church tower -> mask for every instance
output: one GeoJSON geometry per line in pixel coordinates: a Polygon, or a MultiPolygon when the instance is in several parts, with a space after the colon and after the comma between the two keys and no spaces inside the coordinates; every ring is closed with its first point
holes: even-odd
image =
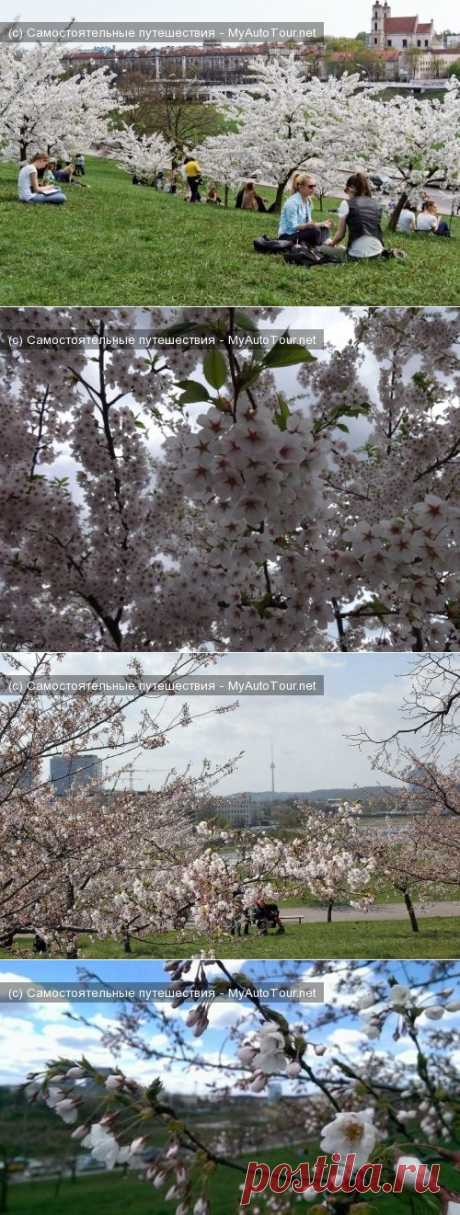
{"type": "Polygon", "coordinates": [[[372,7],[372,24],[370,36],[370,47],[376,49],[383,50],[385,47],[385,20],[391,16],[391,10],[388,3],[380,3],[380,0],[374,0],[372,7]]]}

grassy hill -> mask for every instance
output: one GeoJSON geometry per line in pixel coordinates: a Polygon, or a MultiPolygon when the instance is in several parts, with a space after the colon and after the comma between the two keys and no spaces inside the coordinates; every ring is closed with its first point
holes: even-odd
{"type": "MultiPolygon", "coordinates": [[[[229,209],[186,205],[183,199],[131,184],[130,178],[111,161],[89,160],[86,180],[92,188],[66,187],[68,202],[62,207],[20,205],[16,198],[16,165],[0,164],[0,305],[134,305],[221,306],[237,301],[241,305],[409,305],[458,303],[460,298],[460,219],[453,222],[454,241],[423,234],[392,237],[388,243],[405,249],[408,255],[404,263],[393,261],[305,269],[286,265],[281,258],[256,255],[251,242],[261,234],[276,235],[277,216],[236,211],[232,204],[229,209]]],[[[331,198],[325,202],[325,215],[338,201],[331,198]]],[[[268,201],[271,191],[262,190],[268,201]]]]}

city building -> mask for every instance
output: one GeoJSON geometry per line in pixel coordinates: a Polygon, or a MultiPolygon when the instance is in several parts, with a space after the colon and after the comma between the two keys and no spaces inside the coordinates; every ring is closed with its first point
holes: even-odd
{"type": "Polygon", "coordinates": [[[252,78],[251,65],[254,60],[289,54],[293,50],[286,43],[253,45],[224,45],[214,43],[200,45],[194,44],[153,47],[135,47],[124,50],[116,47],[99,48],[69,51],[64,60],[69,69],[84,70],[104,66],[114,72],[118,85],[122,86],[131,75],[143,76],[150,85],[178,82],[182,84],[231,86],[249,82],[252,78]]]}
{"type": "Polygon", "coordinates": [[[380,0],[375,0],[372,6],[372,23],[369,41],[369,45],[379,50],[393,49],[402,51],[412,49],[425,50],[439,44],[434,28],[434,24],[432,19],[428,22],[420,22],[418,15],[395,17],[391,16],[391,7],[387,2],[381,3],[380,0]]]}
{"type": "Polygon", "coordinates": [[[73,790],[97,783],[101,785],[103,777],[102,761],[97,755],[86,753],[77,754],[58,754],[50,757],[50,779],[55,796],[64,796],[73,790]]]}
{"type": "Polygon", "coordinates": [[[259,801],[250,793],[240,793],[216,800],[212,807],[213,812],[215,816],[221,818],[229,825],[233,827],[247,827],[263,825],[270,821],[270,810],[269,805],[259,801]]]}

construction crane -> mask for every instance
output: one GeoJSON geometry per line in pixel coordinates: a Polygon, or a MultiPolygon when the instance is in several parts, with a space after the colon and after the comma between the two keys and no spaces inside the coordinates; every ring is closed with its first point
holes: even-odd
{"type": "MultiPolygon", "coordinates": [[[[139,773],[145,775],[152,776],[156,774],[164,774],[170,772],[172,768],[152,769],[143,769],[129,765],[127,768],[126,773],[128,777],[128,787],[130,791],[134,791],[134,775],[139,773]]],[[[115,775],[111,772],[106,770],[105,778],[108,779],[115,775]]]]}

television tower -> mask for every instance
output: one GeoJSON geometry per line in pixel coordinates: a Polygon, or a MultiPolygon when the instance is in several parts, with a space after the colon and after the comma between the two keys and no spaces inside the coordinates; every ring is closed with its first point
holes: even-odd
{"type": "Polygon", "coordinates": [[[275,769],[274,752],[273,743],[271,746],[271,761],[270,765],[271,773],[271,791],[273,795],[275,792],[275,769]]]}

